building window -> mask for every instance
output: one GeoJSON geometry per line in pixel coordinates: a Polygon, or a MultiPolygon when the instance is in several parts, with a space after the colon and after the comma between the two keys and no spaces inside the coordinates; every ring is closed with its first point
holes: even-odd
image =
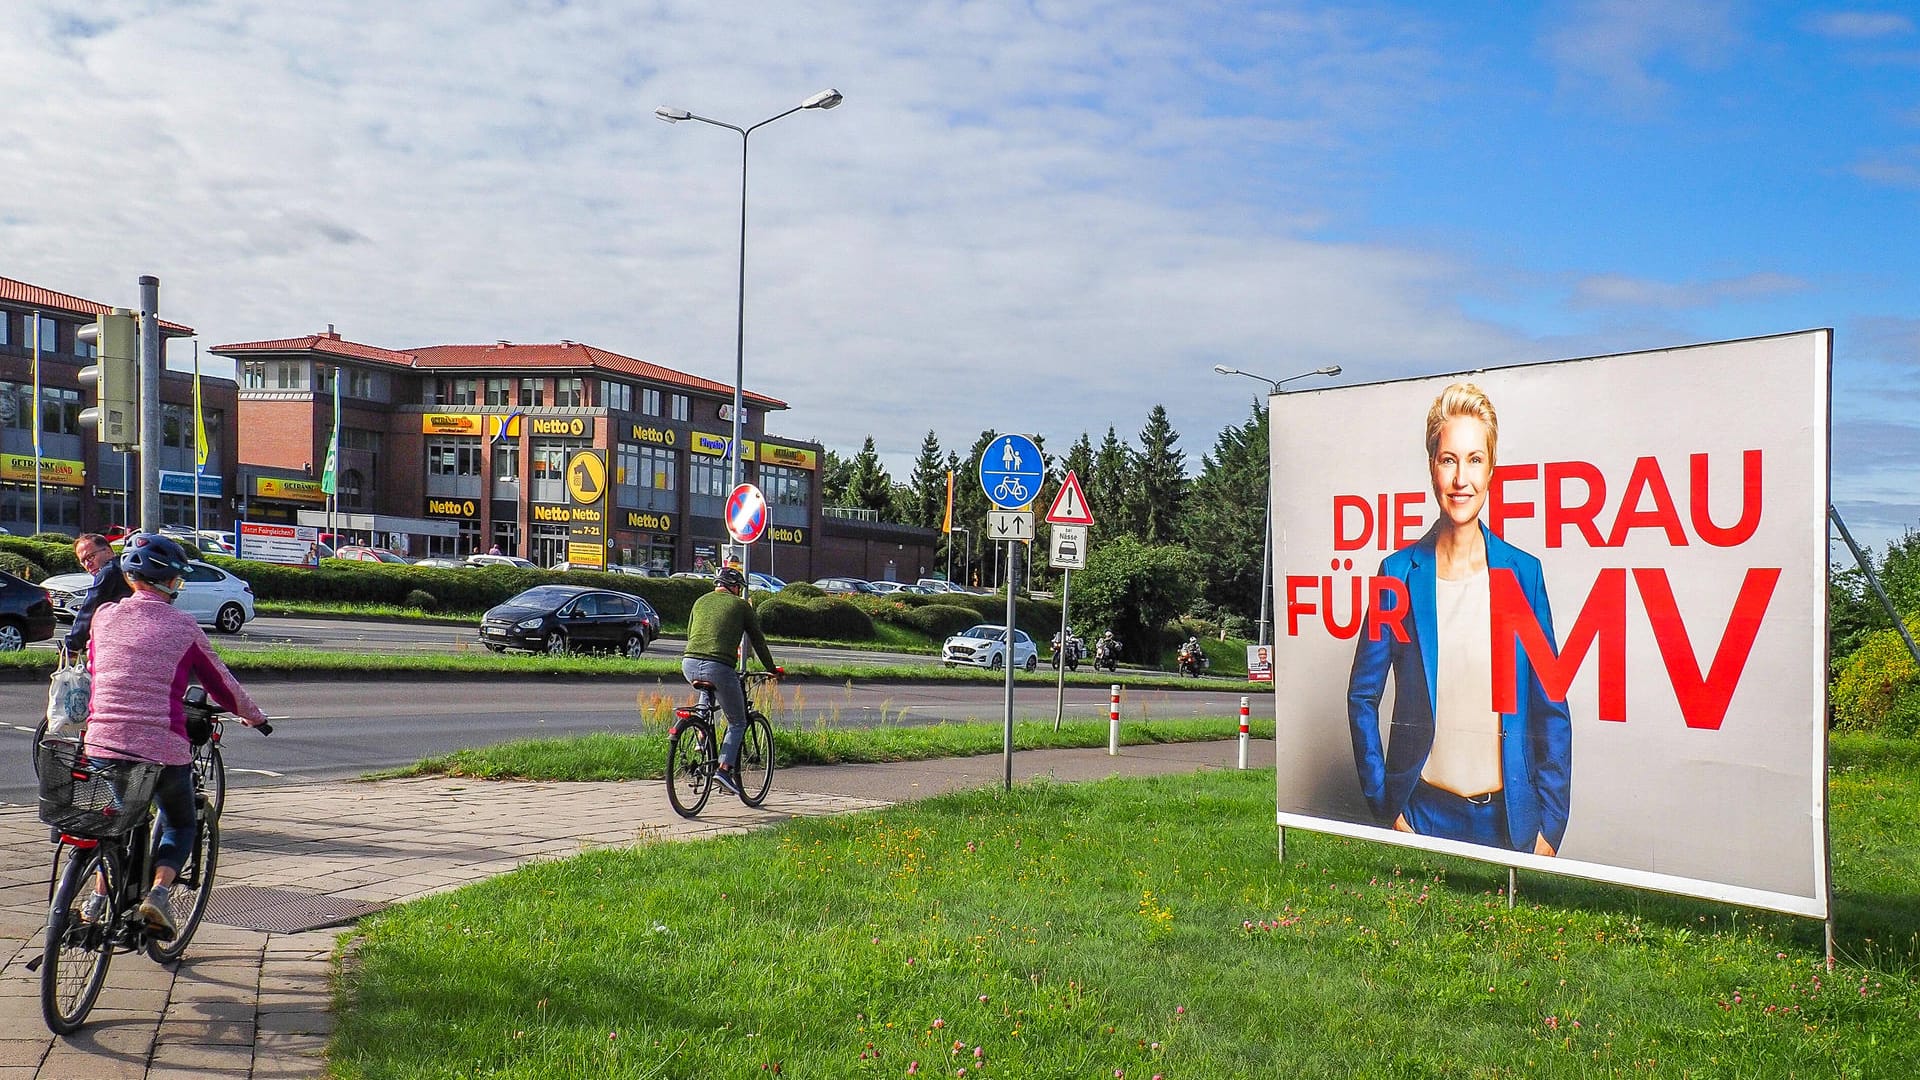
{"type": "Polygon", "coordinates": [[[555,393],[554,406],[562,408],[580,408],[586,405],[584,380],[581,376],[555,379],[555,393]]]}
{"type": "MultiPolygon", "coordinates": [[[[39,317],[39,336],[36,347],[43,353],[56,353],[60,351],[58,345],[59,337],[58,330],[59,324],[52,319],[43,315],[39,317]]],[[[22,321],[27,331],[22,342],[30,350],[36,346],[33,331],[34,316],[28,314],[22,321]]]]}
{"type": "Polygon", "coordinates": [[[443,378],[436,381],[435,401],[429,403],[445,406],[475,406],[478,402],[478,380],[474,378],[443,378]]]}
{"type": "Polygon", "coordinates": [[[493,477],[496,482],[518,482],[520,478],[520,447],[517,441],[503,439],[495,442],[493,450],[493,477]]]}
{"type": "Polygon", "coordinates": [[[309,387],[308,364],[304,361],[264,361],[264,389],[305,390],[309,387]]]}
{"type": "Polygon", "coordinates": [[[461,477],[479,477],[483,450],[478,442],[471,439],[434,439],[428,441],[425,450],[427,474],[434,476],[461,477]]]}
{"type": "Polygon", "coordinates": [[[758,482],[769,504],[769,521],[774,524],[803,526],[808,523],[813,474],[807,470],[762,464],[758,470],[758,482]]]}
{"type": "Polygon", "coordinates": [[[659,416],[661,412],[661,393],[658,389],[646,388],[642,390],[642,413],[651,416],[659,416]]]}
{"type": "Polygon", "coordinates": [[[12,322],[12,316],[10,312],[0,311],[0,347],[11,343],[10,333],[12,322]]]}
{"type": "Polygon", "coordinates": [[[511,407],[513,403],[513,380],[508,378],[487,378],[485,382],[485,405],[492,407],[511,407]]]}
{"type": "Polygon", "coordinates": [[[344,508],[355,510],[373,510],[381,483],[380,462],[382,442],[382,432],[343,427],[340,431],[340,455],[338,489],[339,504],[344,508]]]}
{"type": "Polygon", "coordinates": [[[630,385],[610,380],[601,380],[601,406],[611,411],[631,412],[633,389],[630,385]]]}
{"type": "Polygon", "coordinates": [[[730,465],[725,459],[700,457],[691,462],[689,470],[689,493],[698,496],[710,496],[724,498],[731,492],[730,465]]]}
{"type": "Polygon", "coordinates": [[[346,381],[343,391],[346,396],[367,400],[376,400],[379,396],[375,373],[364,369],[347,368],[342,371],[346,381]]]}
{"type": "Polygon", "coordinates": [[[259,390],[266,389],[268,385],[267,366],[263,361],[247,361],[240,366],[240,389],[245,390],[259,390]]]}
{"type": "Polygon", "coordinates": [[[671,399],[671,419],[679,421],[687,421],[690,416],[690,402],[687,395],[679,394],[672,394],[671,399]]]}
{"type": "Polygon", "coordinates": [[[544,380],[536,378],[521,378],[519,385],[519,395],[518,406],[523,407],[543,407],[544,380]]]}

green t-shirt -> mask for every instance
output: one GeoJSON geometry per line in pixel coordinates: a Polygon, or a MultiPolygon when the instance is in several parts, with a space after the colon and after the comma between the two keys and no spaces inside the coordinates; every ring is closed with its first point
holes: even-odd
{"type": "Polygon", "coordinates": [[[695,601],[690,614],[685,657],[731,664],[735,661],[743,634],[749,638],[764,666],[770,670],[776,666],[752,606],[748,601],[721,589],[716,589],[695,601]]]}

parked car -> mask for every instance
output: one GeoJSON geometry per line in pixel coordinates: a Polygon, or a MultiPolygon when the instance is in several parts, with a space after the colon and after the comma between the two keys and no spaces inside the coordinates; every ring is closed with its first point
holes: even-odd
{"type": "Polygon", "coordinates": [[[876,581],[871,583],[876,590],[883,594],[905,593],[910,594],[926,594],[931,591],[916,584],[905,583],[894,581],[876,581]]]}
{"type": "Polygon", "coordinates": [[[537,565],[526,559],[513,556],[484,554],[477,554],[467,557],[465,564],[472,567],[507,566],[522,569],[538,569],[537,565]]]}
{"type": "Polygon", "coordinates": [[[600,649],[617,651],[629,657],[639,657],[660,632],[660,616],[646,600],[632,594],[573,585],[553,584],[536,586],[485,612],[478,631],[480,639],[488,650],[498,653],[508,648],[553,654],[600,649]]]}
{"type": "Polygon", "coordinates": [[[376,562],[406,565],[409,560],[390,550],[378,547],[359,545],[348,545],[337,548],[332,557],[345,560],[376,562]]]}
{"type": "Polygon", "coordinates": [[[921,578],[914,584],[932,594],[947,593],[966,593],[968,590],[953,582],[944,579],[930,578],[921,578]]]}
{"type": "Polygon", "coordinates": [[[609,564],[602,567],[574,566],[570,561],[561,560],[549,568],[554,571],[563,572],[577,569],[585,571],[609,573],[644,577],[653,576],[646,568],[627,564],[609,564]]]}
{"type": "Polygon", "coordinates": [[[466,568],[469,564],[463,560],[441,557],[427,557],[415,561],[412,565],[419,567],[449,569],[466,568]]]}
{"type": "Polygon", "coordinates": [[[16,651],[24,648],[27,644],[52,638],[56,631],[56,616],[49,589],[0,570],[0,651],[16,651]]]}
{"type": "MultiPolygon", "coordinates": [[[[234,532],[222,530],[201,530],[199,534],[203,539],[212,541],[219,549],[218,553],[232,557],[236,553],[234,532]]],[[[203,546],[202,550],[208,550],[203,546]]]]}
{"type": "Polygon", "coordinates": [[[756,591],[763,591],[776,592],[785,588],[788,583],[784,580],[767,573],[749,571],[748,576],[750,589],[756,591]]]}
{"type": "MultiPolygon", "coordinates": [[[[1003,625],[981,624],[972,627],[946,640],[942,650],[942,661],[947,667],[962,664],[1000,670],[1007,664],[1006,629],[1003,625]]],[[[1013,664],[1029,672],[1036,670],[1038,662],[1038,648],[1025,632],[1014,629],[1013,664]]]]}
{"type": "Polygon", "coordinates": [[[848,577],[827,577],[813,581],[815,586],[830,594],[849,594],[878,595],[880,591],[870,582],[863,579],[848,577]]]}
{"type": "MultiPolygon", "coordinates": [[[[255,603],[250,584],[244,579],[204,562],[192,561],[184,578],[181,592],[174,602],[175,606],[192,614],[200,624],[228,634],[237,633],[255,617],[255,603]]],[[[71,623],[74,611],[91,583],[91,576],[82,572],[47,577],[43,586],[52,603],[52,615],[62,622],[71,623]]]]}

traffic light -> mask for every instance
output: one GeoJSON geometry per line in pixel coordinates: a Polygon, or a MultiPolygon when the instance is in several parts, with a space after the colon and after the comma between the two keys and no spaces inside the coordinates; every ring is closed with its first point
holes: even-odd
{"type": "Polygon", "coordinates": [[[80,383],[94,387],[94,405],[80,412],[80,422],[94,427],[101,442],[124,448],[137,445],[139,440],[139,364],[138,315],[126,309],[116,308],[99,316],[95,323],[81,327],[77,333],[78,340],[96,345],[95,363],[79,371],[80,383]]]}

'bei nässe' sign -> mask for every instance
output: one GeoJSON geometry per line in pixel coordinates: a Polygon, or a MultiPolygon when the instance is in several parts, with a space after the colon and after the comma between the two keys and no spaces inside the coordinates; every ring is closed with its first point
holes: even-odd
{"type": "Polygon", "coordinates": [[[1270,460],[1287,462],[1273,482],[1274,591],[1280,824],[1814,916],[1827,913],[1824,747],[1829,332],[1815,332],[1289,394],[1272,398],[1270,460]]]}

